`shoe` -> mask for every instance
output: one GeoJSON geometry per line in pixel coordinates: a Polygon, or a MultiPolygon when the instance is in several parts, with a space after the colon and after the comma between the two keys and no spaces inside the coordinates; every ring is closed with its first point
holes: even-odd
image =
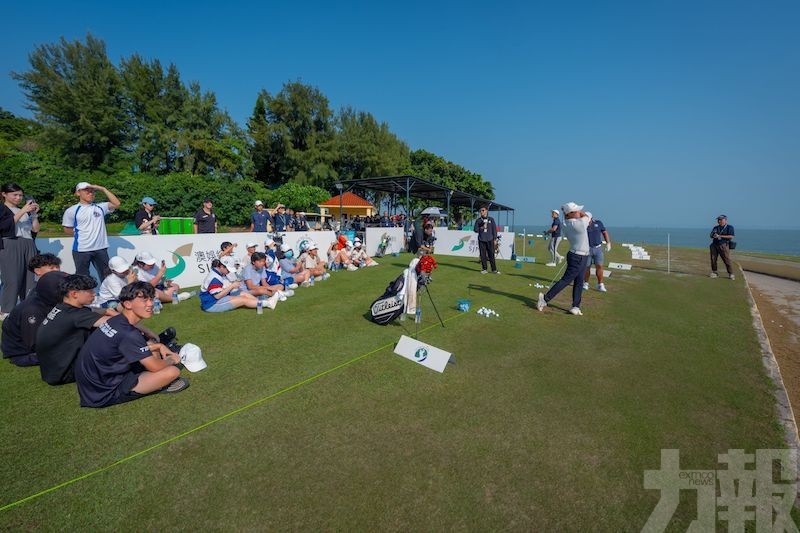
{"type": "Polygon", "coordinates": [[[547,302],[545,301],[544,294],[539,292],[537,304],[536,306],[538,311],[542,312],[547,305],[547,302]]]}
{"type": "Polygon", "coordinates": [[[493,271],[493,274],[498,274],[496,275],[502,274],[498,271],[493,271]]]}
{"type": "Polygon", "coordinates": [[[372,267],[377,266],[380,264],[375,261],[371,261],[373,262],[366,264],[367,267],[372,267]]]}
{"type": "Polygon", "coordinates": [[[191,298],[192,294],[188,292],[182,292],[177,295],[178,297],[178,301],[183,301],[187,299],[191,298]]]}
{"type": "Polygon", "coordinates": [[[347,270],[352,272],[353,271],[357,271],[358,269],[359,268],[352,264],[351,264],[347,266],[347,270]]]}
{"type": "Polygon", "coordinates": [[[718,276],[717,272],[711,272],[709,276],[711,278],[717,278],[718,276]]]}
{"type": "Polygon", "coordinates": [[[588,282],[584,282],[583,285],[583,290],[589,290],[589,284],[588,282]]]}
{"type": "Polygon", "coordinates": [[[302,287],[307,287],[311,286],[311,282],[308,280],[304,281],[299,285],[302,287]]]}
{"type": "Polygon", "coordinates": [[[287,297],[291,297],[295,295],[295,294],[294,290],[288,289],[280,292],[286,296],[287,297]]]}
{"type": "Polygon", "coordinates": [[[189,380],[183,377],[178,377],[173,381],[169,384],[158,391],[160,393],[175,393],[180,392],[184,390],[189,387],[189,380]]]}
{"type": "Polygon", "coordinates": [[[604,285],[603,283],[599,283],[597,287],[597,290],[601,292],[607,292],[607,290],[604,285]]]}
{"type": "Polygon", "coordinates": [[[550,263],[546,263],[545,266],[552,267],[558,266],[557,265],[557,263],[553,262],[548,262],[550,263]]]}
{"type": "Polygon", "coordinates": [[[264,301],[264,305],[268,308],[272,310],[274,310],[279,300],[279,296],[278,293],[277,293],[272,296],[264,301]]]}
{"type": "Polygon", "coordinates": [[[731,280],[735,280],[735,275],[733,274],[729,274],[729,279],[731,280]]]}
{"type": "Polygon", "coordinates": [[[565,257],[560,255],[558,255],[557,258],[557,262],[559,263],[563,261],[564,261],[565,257]]]}
{"type": "Polygon", "coordinates": [[[294,283],[293,283],[287,286],[289,287],[286,288],[293,290],[298,288],[298,284],[294,283]]]}
{"type": "Polygon", "coordinates": [[[572,307],[569,312],[573,315],[578,316],[582,316],[582,313],[580,308],[578,307],[572,307]]]}
{"type": "Polygon", "coordinates": [[[481,270],[481,274],[487,274],[487,270],[481,270]]]}
{"type": "Polygon", "coordinates": [[[279,297],[278,298],[280,302],[285,302],[288,298],[288,296],[282,291],[278,291],[274,294],[279,297]]]}
{"type": "Polygon", "coordinates": [[[328,280],[330,278],[330,274],[326,272],[322,275],[322,280],[328,280]]]}

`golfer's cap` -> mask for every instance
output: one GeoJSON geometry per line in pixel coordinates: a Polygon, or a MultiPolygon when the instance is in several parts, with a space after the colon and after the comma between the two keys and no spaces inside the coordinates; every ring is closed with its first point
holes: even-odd
{"type": "Polygon", "coordinates": [[[584,205],[579,205],[573,202],[569,202],[561,206],[561,208],[564,213],[564,214],[568,214],[572,212],[579,211],[583,210],[584,205]]]}
{"type": "Polygon", "coordinates": [[[317,244],[313,242],[309,242],[306,248],[307,251],[315,250],[319,249],[318,248],[317,244]]]}
{"type": "Polygon", "coordinates": [[[281,245],[280,250],[284,253],[285,253],[291,250],[293,248],[286,243],[285,243],[281,245]]]}
{"type": "Polygon", "coordinates": [[[141,202],[143,204],[156,205],[156,201],[151,197],[147,196],[143,198],[141,202]]]}
{"type": "Polygon", "coordinates": [[[276,209],[285,208],[285,205],[284,205],[280,203],[278,203],[275,208],[276,209]]]}
{"type": "Polygon", "coordinates": [[[130,263],[122,257],[118,256],[113,256],[110,260],[108,264],[109,268],[113,271],[117,273],[123,273],[130,268],[130,263]]]}
{"type": "Polygon", "coordinates": [[[90,188],[91,184],[88,182],[83,181],[78,183],[75,188],[75,192],[85,189],[90,188]]]}
{"type": "Polygon", "coordinates": [[[255,206],[259,206],[259,205],[263,206],[263,202],[260,200],[256,200],[254,204],[255,206]]]}
{"type": "Polygon", "coordinates": [[[722,214],[717,217],[717,220],[723,219],[727,219],[727,216],[723,214],[722,214]]]}
{"type": "Polygon", "coordinates": [[[556,215],[560,214],[560,211],[556,209],[551,210],[551,213],[558,214],[556,215]]]}
{"type": "Polygon", "coordinates": [[[201,349],[197,346],[191,343],[187,343],[181,348],[179,353],[182,364],[191,372],[198,372],[208,367],[207,364],[203,359],[201,349]]]}
{"type": "Polygon", "coordinates": [[[586,213],[585,211],[585,215],[590,219],[592,219],[593,218],[592,213],[587,211],[586,213]]]}
{"type": "Polygon", "coordinates": [[[154,265],[156,262],[156,258],[150,253],[146,251],[142,251],[136,255],[136,261],[138,261],[148,265],[154,265]]]}
{"type": "Polygon", "coordinates": [[[353,241],[354,243],[359,242],[361,242],[361,239],[359,237],[355,237],[353,241]]]}
{"type": "Polygon", "coordinates": [[[229,270],[232,271],[236,270],[236,267],[237,261],[234,257],[230,256],[223,256],[220,260],[223,265],[229,270]]]}
{"type": "Polygon", "coordinates": [[[361,241],[356,240],[354,243],[354,247],[356,247],[357,248],[362,246],[362,245],[361,241]]]}
{"type": "Polygon", "coordinates": [[[265,246],[269,247],[275,244],[275,241],[271,238],[267,238],[265,241],[265,246]]]}
{"type": "Polygon", "coordinates": [[[352,247],[353,247],[353,242],[349,240],[348,239],[345,243],[345,246],[349,248],[352,247]]]}
{"type": "Polygon", "coordinates": [[[251,241],[247,243],[246,248],[256,247],[259,245],[256,243],[251,241]]]}

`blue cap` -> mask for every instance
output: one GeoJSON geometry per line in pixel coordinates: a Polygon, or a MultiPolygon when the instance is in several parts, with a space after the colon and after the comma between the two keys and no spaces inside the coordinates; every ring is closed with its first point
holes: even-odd
{"type": "Polygon", "coordinates": [[[141,203],[146,203],[150,205],[156,205],[156,201],[151,197],[147,196],[142,199],[141,203]]]}

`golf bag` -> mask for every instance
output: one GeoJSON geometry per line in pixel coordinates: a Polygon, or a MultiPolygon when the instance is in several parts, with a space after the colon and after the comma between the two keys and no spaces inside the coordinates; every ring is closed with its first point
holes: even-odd
{"type": "Polygon", "coordinates": [[[381,325],[385,325],[399,317],[404,312],[404,304],[401,292],[404,286],[405,280],[405,274],[401,274],[392,282],[387,287],[384,293],[371,304],[370,311],[370,316],[372,321],[381,325]]]}
{"type": "Polygon", "coordinates": [[[385,232],[382,236],[376,252],[374,256],[379,258],[384,256],[389,243],[390,238],[385,232]]]}

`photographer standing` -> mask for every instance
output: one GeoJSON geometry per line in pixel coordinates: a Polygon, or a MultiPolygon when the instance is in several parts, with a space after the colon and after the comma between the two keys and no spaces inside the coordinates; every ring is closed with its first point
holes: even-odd
{"type": "Polygon", "coordinates": [[[730,257],[731,244],[735,236],[734,227],[728,224],[726,215],[721,215],[717,217],[717,225],[712,230],[710,234],[712,241],[710,248],[711,272],[709,277],[714,278],[718,277],[717,271],[718,257],[721,257],[726,267],[728,275],[731,280],[735,279],[732,269],[730,257]]]}
{"type": "Polygon", "coordinates": [[[5,214],[6,221],[2,237],[3,244],[0,248],[0,274],[3,285],[2,294],[0,298],[0,319],[4,319],[16,305],[18,300],[24,300],[29,292],[34,286],[34,273],[28,270],[28,263],[37,253],[33,237],[40,229],[38,218],[39,205],[31,198],[23,201],[23,190],[17,183],[7,183],[2,186],[3,205],[2,209],[5,214]]]}
{"type": "Polygon", "coordinates": [[[135,215],[134,222],[138,229],[142,235],[158,235],[158,226],[161,218],[160,215],[154,215],[153,212],[156,202],[152,197],[147,196],[142,199],[141,206],[142,206],[135,215]]]}
{"type": "Polygon", "coordinates": [[[481,274],[487,274],[487,258],[491,265],[492,273],[499,274],[495,261],[495,245],[497,237],[497,227],[496,223],[492,217],[488,216],[488,207],[482,206],[479,211],[480,217],[475,223],[474,228],[474,232],[478,233],[478,242],[482,269],[481,274]]]}

